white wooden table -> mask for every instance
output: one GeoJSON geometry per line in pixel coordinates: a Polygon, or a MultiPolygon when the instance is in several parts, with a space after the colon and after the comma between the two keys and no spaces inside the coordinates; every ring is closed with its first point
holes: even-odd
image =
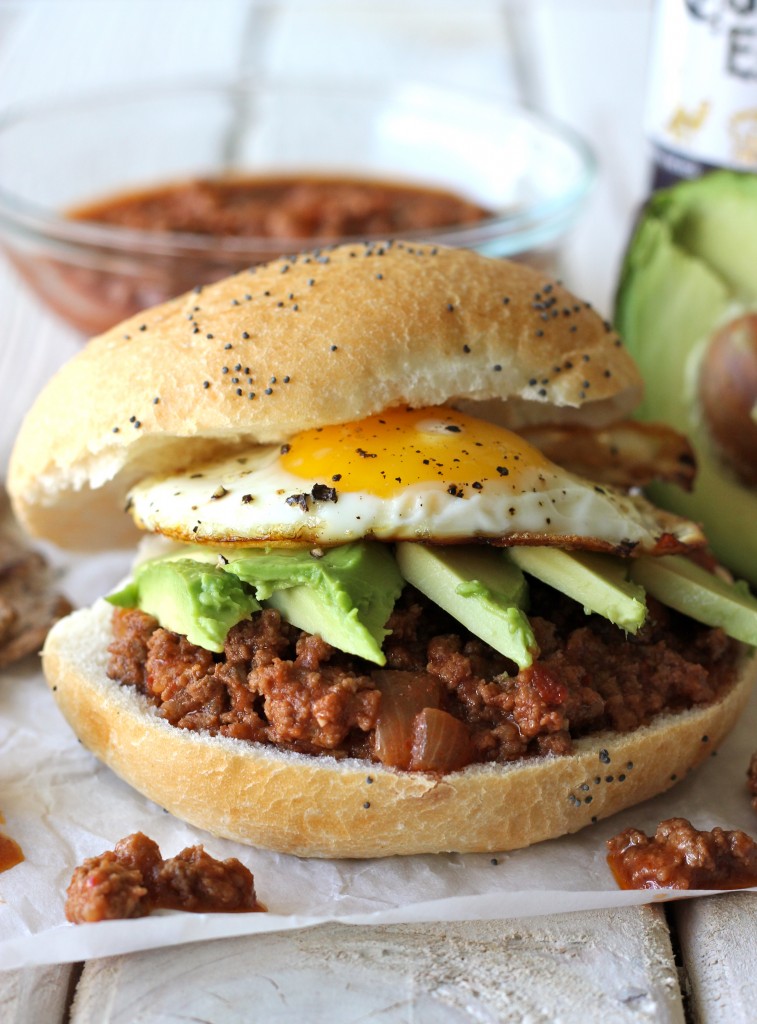
{"type": "MultiPolygon", "coordinates": [[[[328,925],[301,931],[216,941],[59,966],[0,972],[0,1020],[8,1024],[73,1021],[77,1024],[192,1021],[225,1022],[269,1020],[334,1024],[345,1022],[503,1022],[507,1021],[698,1022],[739,1024],[757,1020],[757,984],[753,953],[757,943],[757,894],[743,893],[661,905],[501,921],[382,926],[328,925]]],[[[507,4],[443,2],[422,38],[397,34],[427,15],[420,4],[404,4],[387,39],[373,32],[371,52],[376,61],[412,57],[420,71],[469,83],[472,78],[520,93],[576,125],[598,144],[602,161],[600,186],[571,245],[573,259],[566,277],[576,289],[608,312],[617,262],[644,177],[641,117],[648,0],[539,0],[507,4]],[[512,31],[534,58],[523,67],[512,61],[512,31]],[[453,21],[465,14],[465,32],[453,21]]],[[[16,3],[0,0],[0,102],[80,88],[97,81],[169,75],[182,69],[188,50],[209,72],[261,58],[260,27],[267,28],[265,60],[286,60],[287,44],[270,31],[273,15],[244,0],[166,0],[161,4],[102,2],[16,3]]],[[[82,343],[29,296],[3,263],[0,274],[0,470],[4,465],[18,421],[42,381],[82,343]]],[[[345,11],[368,16],[368,5],[327,5],[346,36],[340,53],[349,55],[337,69],[350,77],[365,71],[366,61],[357,44],[359,24],[346,18],[345,11]]],[[[301,59],[300,67],[319,69],[317,46],[301,59]]],[[[310,6],[302,0],[289,6],[301,15],[310,6]]]]}

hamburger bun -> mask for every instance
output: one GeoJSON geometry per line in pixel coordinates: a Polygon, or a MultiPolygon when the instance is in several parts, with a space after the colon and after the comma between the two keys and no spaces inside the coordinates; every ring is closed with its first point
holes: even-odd
{"type": "MultiPolygon", "coordinates": [[[[122,510],[127,496],[137,506],[141,487],[151,492],[157,474],[194,522],[189,534],[208,544],[237,534],[199,533],[199,506],[185,488],[174,488],[171,473],[210,480],[197,466],[224,453],[251,475],[256,446],[274,444],[278,461],[300,445],[293,434],[346,423],[348,431],[383,413],[395,438],[409,436],[398,417],[426,415],[428,407],[454,406],[441,420],[463,419],[462,411],[516,430],[538,423],[596,428],[615,423],[633,409],[642,393],[638,371],[607,323],[560,285],[531,268],[466,252],[397,243],[341,247],[284,259],[211,285],[140,315],[94,340],[48,384],[22,426],[11,462],[9,488],[17,515],[30,532],[64,546],[94,548],[132,540],[138,533],[122,510]]],[[[49,635],[43,654],[44,673],[65,716],[83,743],[131,785],[178,816],[221,836],[301,855],[363,857],[430,852],[507,850],[572,831],[659,792],[703,759],[721,740],[740,712],[756,675],[755,662],[740,652],[732,684],[714,702],[621,734],[607,732],[574,741],[574,753],[475,765],[447,774],[389,769],[369,759],[307,755],[170,725],[133,687],[107,678],[112,606],[102,602],[59,623],[49,635]],[[607,759],[625,767],[617,784],[593,785],[607,759]]],[[[495,537],[504,518],[531,499],[539,510],[527,542],[542,545],[561,505],[542,510],[549,480],[566,500],[567,547],[588,547],[593,523],[577,528],[586,496],[607,495],[594,480],[577,480],[575,493],[557,463],[542,472],[539,451],[530,454],[487,424],[493,462],[467,483],[482,492],[466,503],[414,440],[415,454],[434,476],[387,473],[404,455],[382,466],[376,452],[349,446],[361,467],[351,492],[340,471],[340,494],[323,499],[339,515],[354,497],[364,525],[369,499],[383,511],[383,491],[365,486],[364,462],[413,502],[415,481],[424,481],[417,507],[425,539],[433,541],[429,493],[457,506],[465,525],[454,541],[495,537]],[[476,532],[473,511],[486,506],[491,491],[508,501],[490,532],[476,532]]],[[[544,751],[525,724],[522,746],[499,744],[493,729],[467,759],[544,751]]],[[[241,508],[274,503],[220,486],[207,495],[208,504],[233,492],[237,500],[221,502],[237,528],[241,508]]],[[[266,464],[280,513],[308,495],[289,492],[266,464]]],[[[479,445],[473,427],[446,424],[446,444],[479,445]]],[[[372,749],[369,724],[356,742],[347,738],[339,755],[372,749]]],[[[626,554],[635,544],[621,515],[614,549],[626,554]]],[[[371,663],[359,658],[346,670],[352,681],[371,676],[371,663]]],[[[457,727],[466,734],[475,727],[457,696],[457,727]]],[[[497,688],[503,671],[501,657],[480,683],[497,688]]],[[[265,714],[265,693],[254,691],[249,672],[247,699],[265,714]]],[[[467,469],[476,461],[467,448],[451,461],[467,469]]],[[[418,666],[408,672],[428,675],[420,631],[418,666]]],[[[329,449],[320,431],[313,447],[347,452],[347,442],[329,449]]],[[[315,696],[296,693],[314,720],[315,696]]],[[[164,519],[149,523],[150,529],[174,537],[164,519]]],[[[272,712],[261,735],[277,741],[272,712]]],[[[498,720],[504,730],[519,731],[503,709],[498,720]]],[[[440,633],[430,601],[421,615],[440,633]]],[[[350,528],[330,536],[336,546],[354,535],[350,528]]],[[[324,551],[303,542],[300,549],[320,559],[324,551]]],[[[368,678],[379,716],[383,696],[368,678]]],[[[606,530],[608,517],[601,509],[591,518],[606,530]]],[[[318,659],[312,685],[322,685],[318,659]]],[[[571,743],[565,714],[559,728],[571,743]]],[[[244,533],[245,544],[267,535],[244,533]]],[[[663,526],[665,545],[677,539],[663,526]]],[[[727,658],[738,648],[723,641],[727,658]]],[[[565,711],[567,695],[553,700],[565,711]]],[[[314,621],[323,627],[322,604],[314,621]]]]}
{"type": "Polygon", "coordinates": [[[179,729],[160,719],[133,687],[122,686],[106,676],[112,607],[102,601],[59,622],[49,634],[43,654],[44,670],[62,711],[83,744],[137,790],[178,817],[217,836],[300,856],[368,858],[399,854],[506,851],[569,833],[666,790],[715,751],[742,711],[757,676],[757,659],[744,653],[737,664],[737,679],[722,698],[710,705],[655,719],[651,724],[627,733],[608,732],[577,740],[573,755],[474,765],[443,777],[392,770],[366,761],[301,755],[272,747],[179,729]]]}
{"type": "Polygon", "coordinates": [[[281,442],[300,430],[361,419],[405,403],[416,408],[448,404],[515,429],[525,423],[580,422],[591,427],[613,422],[630,412],[641,398],[642,384],[636,367],[607,323],[565,288],[526,265],[489,259],[468,251],[389,243],[340,247],[278,260],[207,286],[134,317],[93,340],[48,383],[24,421],[10,462],[8,486],[17,517],[30,533],[75,550],[134,543],[136,532],[122,511],[127,491],[140,478],[245,445],[281,442]]]}

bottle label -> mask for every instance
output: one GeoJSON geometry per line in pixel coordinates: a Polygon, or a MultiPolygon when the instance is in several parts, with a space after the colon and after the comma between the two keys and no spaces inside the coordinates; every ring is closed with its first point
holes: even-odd
{"type": "Polygon", "coordinates": [[[757,171],[757,0],[658,0],[647,108],[647,134],[654,146],[657,175],[672,180],[694,177],[713,167],[757,171]]]}

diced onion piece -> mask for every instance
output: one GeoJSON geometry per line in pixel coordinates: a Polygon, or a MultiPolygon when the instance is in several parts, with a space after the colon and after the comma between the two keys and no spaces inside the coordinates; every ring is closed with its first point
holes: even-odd
{"type": "Polygon", "coordinates": [[[429,673],[414,671],[384,670],[373,673],[377,685],[381,692],[381,703],[374,736],[374,755],[386,766],[407,769],[410,763],[414,737],[414,721],[417,715],[425,709],[438,708],[440,701],[440,681],[429,673]]]}
{"type": "Polygon", "coordinates": [[[474,759],[474,749],[468,728],[465,723],[446,712],[437,708],[426,708],[416,715],[413,725],[413,739],[409,764],[409,770],[435,772],[443,774],[461,769],[474,759]]]}

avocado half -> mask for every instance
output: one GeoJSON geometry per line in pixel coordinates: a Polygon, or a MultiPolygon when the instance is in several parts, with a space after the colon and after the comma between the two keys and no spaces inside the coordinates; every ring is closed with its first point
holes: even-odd
{"type": "MultiPolygon", "coordinates": [[[[687,493],[670,485],[655,484],[650,495],[661,505],[702,523],[717,557],[736,574],[757,584],[757,485],[736,470],[718,440],[703,403],[703,378],[712,381],[713,340],[746,314],[757,313],[757,176],[719,170],[696,180],[681,182],[652,196],[642,212],[624,256],[615,303],[615,323],[645,378],[645,397],[637,413],[641,419],[668,423],[689,437],[697,454],[698,472],[693,492],[687,493]]],[[[735,395],[723,392],[722,409],[730,410],[736,407],[735,395]]],[[[741,435],[757,418],[757,395],[741,435]]],[[[747,354],[757,374],[757,344],[756,340],[747,354]]],[[[742,371],[731,386],[744,384],[742,371]]],[[[757,444],[752,457],[757,468],[757,444]]]]}

